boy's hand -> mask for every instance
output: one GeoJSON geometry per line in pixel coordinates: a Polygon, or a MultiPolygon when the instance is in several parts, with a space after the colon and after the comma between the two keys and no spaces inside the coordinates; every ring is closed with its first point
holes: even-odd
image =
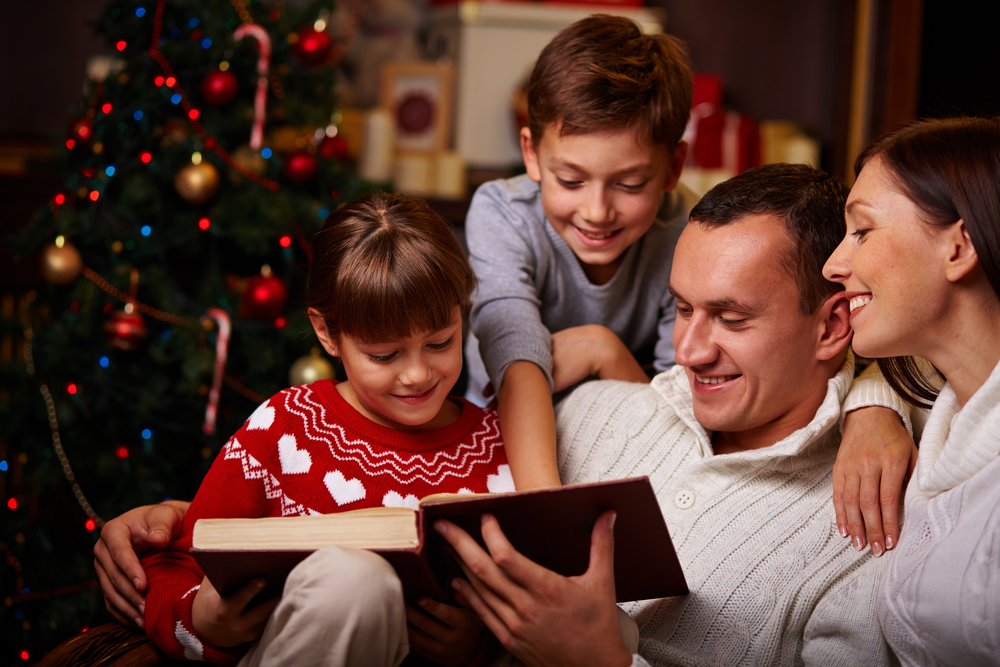
{"type": "Polygon", "coordinates": [[[411,650],[418,655],[448,667],[455,666],[469,665],[479,652],[484,628],[483,623],[475,613],[467,609],[450,606],[426,597],[420,599],[418,603],[424,612],[407,605],[408,637],[411,650]]]}
{"type": "Polygon", "coordinates": [[[147,579],[138,559],[147,549],[164,547],[179,534],[189,503],[182,501],[168,501],[155,505],[140,506],[104,524],[100,538],[94,548],[95,559],[94,563],[105,599],[106,608],[120,623],[135,628],[142,628],[147,579]]]}
{"type": "Polygon", "coordinates": [[[833,498],[838,529],[844,537],[851,536],[854,547],[860,550],[870,541],[874,555],[879,556],[899,542],[899,505],[904,482],[914,471],[918,451],[896,412],[888,408],[868,407],[849,412],[845,419],[843,438],[833,470],[833,498]]]}
{"type": "Polygon", "coordinates": [[[264,579],[253,579],[227,598],[222,598],[206,576],[194,598],[192,610],[192,622],[196,634],[209,645],[219,648],[230,648],[258,639],[263,633],[267,620],[280,599],[277,595],[267,601],[248,609],[245,607],[265,585],[264,579]]]}
{"type": "Polygon", "coordinates": [[[631,353],[614,332],[602,325],[583,325],[566,329],[552,334],[553,378],[555,393],[559,392],[590,377],[638,382],[648,382],[648,378],[631,353]]]}

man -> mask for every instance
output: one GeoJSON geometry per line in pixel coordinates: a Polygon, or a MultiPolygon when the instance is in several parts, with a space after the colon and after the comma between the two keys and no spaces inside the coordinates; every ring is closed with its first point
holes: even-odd
{"type": "Polygon", "coordinates": [[[686,596],[633,603],[624,607],[639,626],[639,655],[628,655],[615,617],[612,567],[614,515],[607,513],[595,526],[589,571],[567,579],[537,566],[512,550],[494,518],[483,517],[486,552],[454,525],[443,521],[436,527],[460,554],[469,580],[456,585],[504,646],[526,664],[844,664],[888,664],[890,655],[878,627],[874,604],[883,561],[841,539],[832,510],[831,474],[840,438],[838,423],[853,376],[848,305],[838,285],[824,281],[820,268],[844,235],[845,186],[806,166],[770,165],[749,171],[713,189],[695,208],[676,248],[669,284],[678,306],[674,342],[678,366],[656,377],[650,385],[605,381],[584,384],[560,405],[557,415],[560,478],[569,483],[649,475],[692,591],[686,596]]]}

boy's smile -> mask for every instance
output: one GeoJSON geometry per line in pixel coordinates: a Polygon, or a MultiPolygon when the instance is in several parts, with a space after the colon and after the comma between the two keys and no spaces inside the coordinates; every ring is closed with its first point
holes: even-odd
{"type": "Polygon", "coordinates": [[[613,277],[627,248],[648,231],[655,219],[662,193],[675,187],[687,153],[687,144],[682,142],[672,156],[667,148],[641,139],[634,130],[620,130],[560,136],[558,125],[550,125],[537,145],[532,142],[529,129],[523,127],[521,136],[522,152],[529,177],[541,185],[542,206],[548,222],[573,250],[589,280],[596,284],[606,283],[613,277]]]}

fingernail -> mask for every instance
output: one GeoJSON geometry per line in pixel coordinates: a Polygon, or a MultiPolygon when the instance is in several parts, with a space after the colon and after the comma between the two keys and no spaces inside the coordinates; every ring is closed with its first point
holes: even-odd
{"type": "Polygon", "coordinates": [[[144,615],[144,603],[140,603],[138,606],[138,610],[141,612],[139,613],[144,615]]]}
{"type": "Polygon", "coordinates": [[[886,549],[887,549],[891,550],[894,546],[894,541],[892,536],[891,535],[887,535],[885,539],[886,539],[886,549]]]}
{"type": "Polygon", "coordinates": [[[462,587],[460,580],[456,578],[457,579],[453,579],[451,583],[452,587],[456,590],[461,590],[461,585],[462,587]]]}
{"type": "Polygon", "coordinates": [[[488,513],[483,513],[480,518],[481,522],[481,525],[488,521],[488,520],[492,518],[492,515],[488,513]]]}
{"type": "Polygon", "coordinates": [[[853,544],[854,548],[858,551],[862,550],[863,546],[862,540],[859,536],[855,536],[853,539],[853,544]]]}
{"type": "Polygon", "coordinates": [[[848,537],[849,533],[848,528],[846,524],[844,524],[839,526],[839,531],[841,535],[841,537],[846,538],[848,537]]]}
{"type": "Polygon", "coordinates": [[[616,521],[617,516],[617,512],[612,512],[609,517],[607,521],[607,522],[609,529],[613,529],[616,521]]]}
{"type": "Polygon", "coordinates": [[[871,551],[876,557],[880,557],[884,551],[882,546],[878,541],[872,542],[871,547],[871,551]]]}
{"type": "Polygon", "coordinates": [[[422,598],[418,600],[418,603],[421,607],[426,608],[429,606],[429,602],[426,598],[422,598]]]}
{"type": "Polygon", "coordinates": [[[137,577],[132,580],[137,590],[138,590],[140,584],[140,580],[137,577]]]}
{"type": "Polygon", "coordinates": [[[442,521],[436,521],[433,526],[434,528],[439,534],[444,535],[447,533],[447,525],[442,521]]]}
{"type": "Polygon", "coordinates": [[[134,621],[139,628],[143,628],[143,619],[139,617],[138,617],[134,619],[134,621]]]}

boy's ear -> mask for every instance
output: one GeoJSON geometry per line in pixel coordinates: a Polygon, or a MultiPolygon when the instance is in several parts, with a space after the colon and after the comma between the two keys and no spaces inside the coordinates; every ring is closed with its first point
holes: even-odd
{"type": "Polygon", "coordinates": [[[528,176],[535,182],[541,182],[541,173],[535,148],[532,140],[530,128],[526,127],[522,127],[520,131],[520,141],[523,159],[528,176]]]}
{"type": "Polygon", "coordinates": [[[951,225],[944,234],[945,252],[947,252],[945,270],[946,278],[952,282],[957,282],[970,273],[978,265],[978,255],[963,220],[959,220],[951,225]]]}
{"type": "Polygon", "coordinates": [[[309,308],[307,313],[317,336],[322,346],[327,353],[334,357],[339,357],[339,349],[337,343],[336,338],[331,335],[324,317],[314,308],[309,308]]]}
{"type": "Polygon", "coordinates": [[[826,361],[832,359],[845,349],[852,339],[853,330],[850,324],[850,306],[845,291],[840,290],[829,296],[819,308],[817,314],[818,334],[816,356],[819,360],[826,361]]]}
{"type": "Polygon", "coordinates": [[[685,164],[689,149],[689,145],[687,141],[681,139],[671,158],[670,172],[668,173],[663,186],[663,191],[668,192],[674,190],[678,183],[685,164]]]}

